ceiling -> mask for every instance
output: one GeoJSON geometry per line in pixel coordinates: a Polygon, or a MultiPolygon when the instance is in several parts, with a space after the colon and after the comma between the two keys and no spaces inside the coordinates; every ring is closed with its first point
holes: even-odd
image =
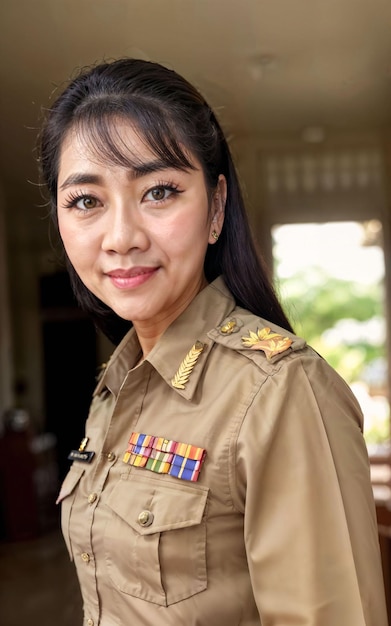
{"type": "Polygon", "coordinates": [[[76,69],[102,60],[125,56],[135,56],[160,62],[173,68],[196,84],[216,110],[229,135],[289,133],[300,137],[305,128],[321,126],[327,133],[341,130],[360,131],[391,127],[391,2],[385,0],[0,0],[1,37],[0,42],[0,184],[3,188],[7,211],[27,209],[38,202],[37,170],[34,158],[34,148],[41,109],[49,104],[54,90],[64,84],[76,69]]]}

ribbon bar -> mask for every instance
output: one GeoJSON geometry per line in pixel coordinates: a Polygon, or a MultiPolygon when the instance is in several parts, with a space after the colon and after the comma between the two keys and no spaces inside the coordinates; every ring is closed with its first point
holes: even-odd
{"type": "Polygon", "coordinates": [[[160,437],[133,432],[130,437],[128,447],[123,458],[123,462],[138,467],[148,469],[157,473],[166,474],[185,480],[196,482],[198,478],[206,453],[205,449],[185,443],[178,442],[160,437]]]}

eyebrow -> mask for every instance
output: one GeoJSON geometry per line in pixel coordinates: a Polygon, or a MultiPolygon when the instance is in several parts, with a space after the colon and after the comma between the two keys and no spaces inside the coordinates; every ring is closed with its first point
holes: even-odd
{"type": "MultiPolygon", "coordinates": [[[[135,180],[154,172],[170,169],[178,169],[182,171],[190,169],[184,165],[183,167],[176,167],[170,166],[161,159],[154,160],[132,165],[131,169],[129,169],[128,175],[131,180],[135,180]]],[[[74,173],[67,177],[60,187],[59,187],[61,191],[71,186],[77,185],[90,184],[103,185],[103,178],[99,175],[84,173],[74,173]]]]}
{"type": "Polygon", "coordinates": [[[180,167],[174,167],[169,165],[160,159],[156,159],[148,162],[142,162],[133,165],[129,173],[130,179],[137,179],[154,172],[170,169],[178,169],[182,171],[189,169],[189,168],[184,166],[180,167]]]}
{"type": "Polygon", "coordinates": [[[68,176],[58,189],[63,190],[69,187],[74,185],[93,184],[102,184],[102,177],[98,175],[89,174],[81,173],[75,173],[68,176]]]}

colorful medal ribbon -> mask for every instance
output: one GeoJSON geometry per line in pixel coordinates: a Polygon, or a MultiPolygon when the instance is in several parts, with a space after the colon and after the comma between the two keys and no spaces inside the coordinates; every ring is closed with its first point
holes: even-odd
{"type": "Polygon", "coordinates": [[[145,468],[157,473],[170,475],[185,480],[196,482],[198,478],[206,453],[205,449],[188,444],[178,442],[160,437],[133,432],[130,437],[127,450],[122,461],[136,467],[145,468]]]}

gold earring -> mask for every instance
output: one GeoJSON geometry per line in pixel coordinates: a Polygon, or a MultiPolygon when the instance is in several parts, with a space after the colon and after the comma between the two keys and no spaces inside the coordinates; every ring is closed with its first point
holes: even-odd
{"type": "Polygon", "coordinates": [[[211,234],[214,240],[217,241],[219,237],[219,235],[214,229],[211,234]]]}

